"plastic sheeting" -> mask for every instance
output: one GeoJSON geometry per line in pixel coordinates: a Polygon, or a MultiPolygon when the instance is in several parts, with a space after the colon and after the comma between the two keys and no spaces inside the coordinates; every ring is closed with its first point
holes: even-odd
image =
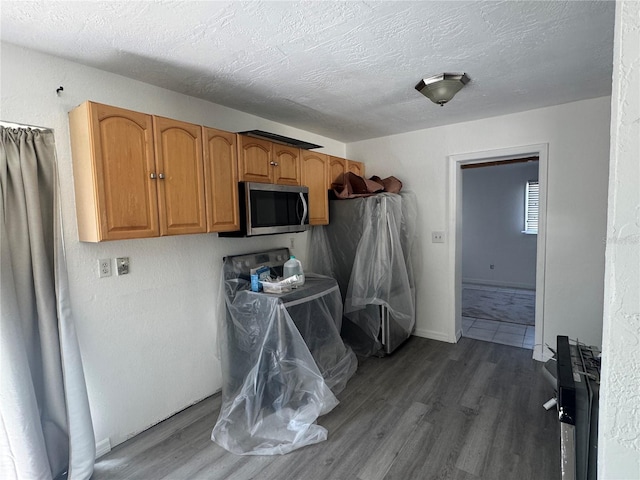
{"type": "Polygon", "coordinates": [[[345,322],[342,332],[346,342],[360,355],[379,355],[384,353],[381,337],[381,306],[388,310],[396,338],[408,338],[415,326],[415,293],[413,271],[410,254],[415,239],[416,199],[412,191],[399,194],[384,193],[364,198],[331,201],[330,224],[325,227],[313,227],[311,237],[311,252],[322,252],[312,257],[312,270],[336,277],[343,295],[345,322]]]}
{"type": "Polygon", "coordinates": [[[227,272],[225,283],[226,319],[220,326],[220,349],[223,374],[222,404],[220,414],[212,433],[212,440],[232,453],[258,455],[284,454],[301,447],[327,440],[327,430],[315,423],[316,419],[332,410],[339,403],[334,395],[341,391],[357,368],[357,360],[351,349],[344,344],[340,336],[342,316],[342,302],[338,287],[334,279],[308,273],[304,286],[284,294],[268,294],[251,292],[249,280],[234,277],[227,272]]]}

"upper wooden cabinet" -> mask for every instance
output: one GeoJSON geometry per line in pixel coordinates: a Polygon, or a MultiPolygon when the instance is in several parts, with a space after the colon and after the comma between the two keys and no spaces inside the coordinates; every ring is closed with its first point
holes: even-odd
{"type": "Polygon", "coordinates": [[[306,185],[309,189],[309,219],[311,225],[324,225],[329,223],[328,190],[339,175],[348,171],[364,176],[364,164],[337,157],[193,124],[87,101],[69,113],[79,240],[92,242],[196,233],[235,231],[239,229],[238,181],[247,181],[293,185],[306,185]]]}
{"type": "Polygon", "coordinates": [[[159,236],[157,196],[157,180],[150,177],[157,174],[153,149],[153,122],[151,116],[114,107],[89,102],[85,102],[70,113],[70,126],[76,199],[77,218],[80,241],[95,241],[159,236]]]}
{"type": "Polygon", "coordinates": [[[328,169],[329,169],[327,189],[332,189],[332,184],[341,179],[342,175],[347,172],[347,160],[343,158],[333,156],[329,156],[329,164],[328,169]]]}
{"type": "Polygon", "coordinates": [[[237,157],[237,134],[203,127],[204,149],[204,167],[207,197],[207,223],[209,232],[235,231],[239,229],[237,157]]]}
{"type": "Polygon", "coordinates": [[[306,185],[309,189],[309,219],[311,225],[325,225],[329,223],[328,192],[329,155],[306,150],[301,150],[301,175],[302,185],[306,185]]]}
{"type": "Polygon", "coordinates": [[[343,158],[333,156],[329,156],[329,162],[328,189],[332,189],[333,184],[341,179],[342,174],[349,172],[356,174],[363,177],[365,176],[365,169],[363,163],[345,159],[343,158]]]}
{"type": "Polygon", "coordinates": [[[358,162],[350,160],[347,160],[347,171],[350,172],[354,173],[360,176],[365,177],[365,166],[362,162],[358,162]]]}
{"type": "Polygon", "coordinates": [[[207,218],[204,169],[203,134],[201,126],[91,102],[86,102],[69,113],[79,239],[92,242],[203,232],[207,232],[207,218]]]}
{"type": "Polygon", "coordinates": [[[247,181],[265,183],[272,183],[292,185],[300,185],[300,149],[273,143],[267,140],[253,138],[243,135],[238,135],[238,176],[240,181],[247,181]]]}
{"type": "Polygon", "coordinates": [[[161,235],[201,233],[207,232],[202,134],[201,126],[161,117],[153,117],[155,145],[156,167],[158,179],[158,188],[160,231],[161,235]]]}
{"type": "Polygon", "coordinates": [[[300,185],[301,180],[300,169],[300,149],[295,147],[288,146],[277,144],[272,144],[272,155],[275,165],[273,165],[273,183],[291,185],[300,185]]]}
{"type": "Polygon", "coordinates": [[[242,135],[238,135],[238,175],[240,181],[271,183],[273,171],[271,152],[272,143],[266,140],[258,139],[242,135]]]}

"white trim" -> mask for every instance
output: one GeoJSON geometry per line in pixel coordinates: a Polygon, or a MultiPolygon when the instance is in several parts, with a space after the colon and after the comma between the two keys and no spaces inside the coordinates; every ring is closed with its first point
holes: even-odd
{"type": "Polygon", "coordinates": [[[111,451],[111,447],[110,440],[109,438],[106,438],[96,443],[96,449],[95,457],[96,459],[100,457],[105,455],[111,451]]]}
{"type": "MultiPolygon", "coordinates": [[[[538,157],[540,196],[539,226],[537,240],[536,283],[535,345],[543,346],[544,330],[544,299],[546,252],[546,215],[547,193],[548,157],[548,143],[513,147],[487,151],[448,155],[449,194],[448,199],[449,231],[449,261],[450,265],[448,282],[450,294],[448,303],[449,317],[451,321],[447,329],[450,338],[456,338],[457,333],[461,328],[461,308],[460,304],[462,283],[461,265],[462,189],[462,177],[460,167],[465,164],[474,164],[483,163],[534,156],[538,157]]],[[[543,362],[546,356],[544,348],[540,347],[533,350],[533,358],[543,362]]]]}
{"type": "Polygon", "coordinates": [[[450,343],[455,343],[457,342],[452,342],[448,335],[444,333],[427,329],[422,329],[416,328],[413,333],[414,336],[450,343]]]}
{"type": "Polygon", "coordinates": [[[554,357],[553,352],[546,347],[542,345],[536,344],[534,348],[533,358],[539,361],[545,362],[549,360],[554,357]]]}

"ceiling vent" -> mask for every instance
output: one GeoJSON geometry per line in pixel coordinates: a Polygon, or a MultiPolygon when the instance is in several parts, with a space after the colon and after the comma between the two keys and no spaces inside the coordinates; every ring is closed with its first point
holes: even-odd
{"type": "Polygon", "coordinates": [[[252,131],[237,132],[240,134],[255,138],[264,139],[277,143],[309,150],[311,149],[322,148],[322,146],[288,137],[280,135],[259,130],[250,130],[252,131]]]}

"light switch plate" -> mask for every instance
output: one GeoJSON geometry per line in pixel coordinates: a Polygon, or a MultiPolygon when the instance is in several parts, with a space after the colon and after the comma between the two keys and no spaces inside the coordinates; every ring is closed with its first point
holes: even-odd
{"type": "Polygon", "coordinates": [[[129,257],[118,257],[120,258],[116,258],[117,272],[118,276],[125,275],[129,273],[129,257]]]}

